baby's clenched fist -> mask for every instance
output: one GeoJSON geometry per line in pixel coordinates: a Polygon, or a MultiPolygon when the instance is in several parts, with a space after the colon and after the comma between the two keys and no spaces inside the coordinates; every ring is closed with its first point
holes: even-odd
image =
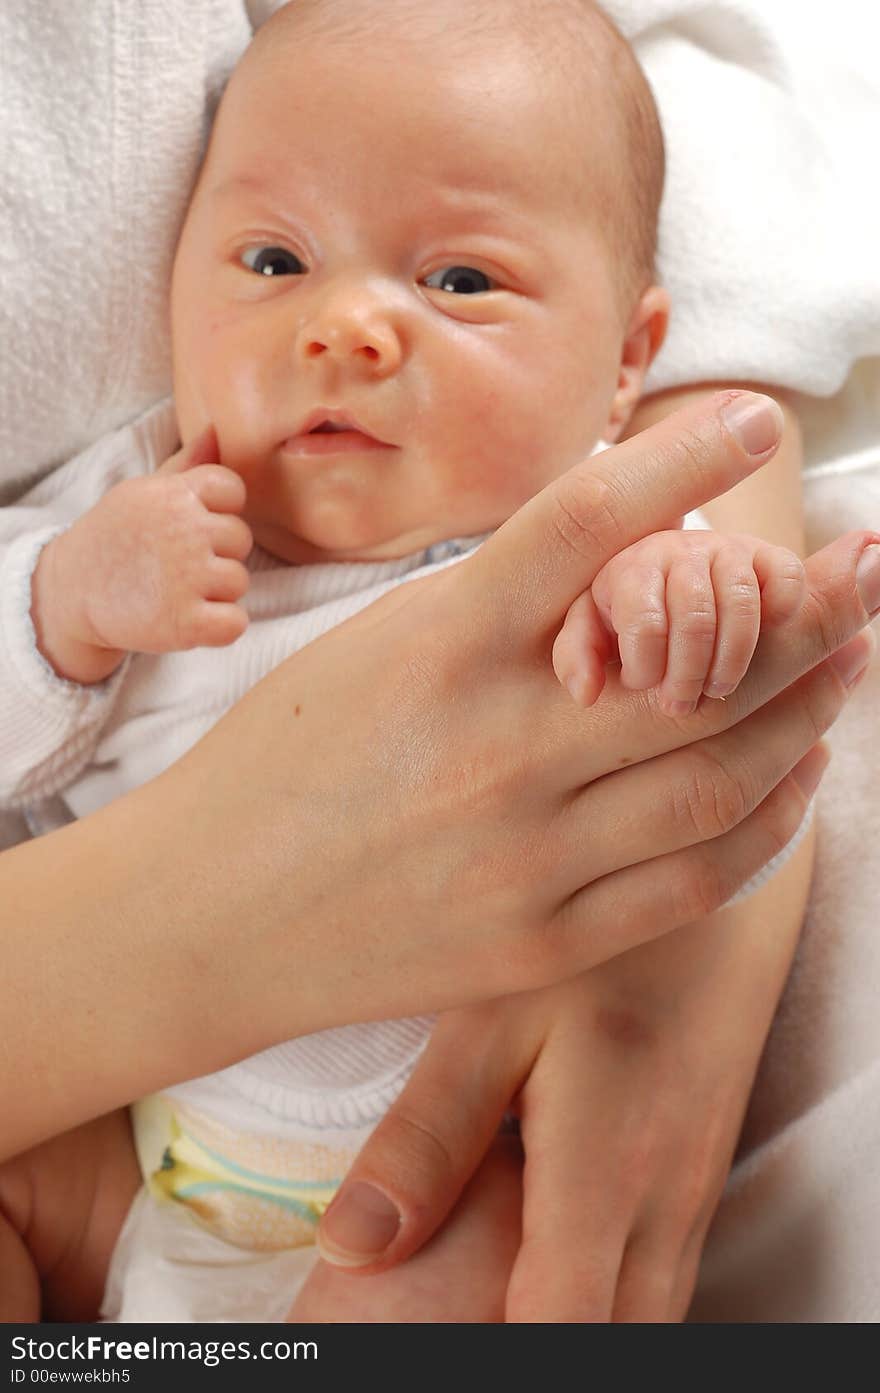
{"type": "Polygon", "coordinates": [[[806,596],[805,568],[795,553],[748,536],[727,536],[710,531],[672,531],[655,533],[623,550],[600,570],[591,587],[571,607],[553,649],[554,670],[581,704],[590,706],[601,693],[607,661],[620,659],[622,685],[631,689],[659,688],[661,708],[676,717],[691,713],[702,695],[721,699],[736,689],[748,669],[762,626],[772,627],[793,616],[806,596]]]}
{"type": "Polygon", "coordinates": [[[63,677],[93,682],[110,673],[126,652],[163,653],[203,646],[223,646],[236,640],[247,626],[247,614],[240,601],[248,589],[249,577],[245,562],[253,544],[249,528],[239,515],[245,505],[245,487],[239,476],[219,464],[204,462],[206,436],[179,452],[150,476],[121,482],[45,549],[34,577],[34,618],[43,651],[63,677]]]}

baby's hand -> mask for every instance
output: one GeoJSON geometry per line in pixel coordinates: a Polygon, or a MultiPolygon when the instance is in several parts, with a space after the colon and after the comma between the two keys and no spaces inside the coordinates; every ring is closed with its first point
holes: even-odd
{"type": "Polygon", "coordinates": [[[581,705],[590,706],[604,687],[606,662],[620,656],[622,685],[631,689],[660,688],[661,707],[669,714],[679,716],[693,712],[701,695],[722,699],[736,689],[748,669],[762,626],[774,626],[793,616],[805,596],[805,573],[799,558],[790,551],[747,536],[727,536],[709,531],[667,531],[654,534],[625,549],[602,568],[590,589],[573,604],[553,648],[555,673],[581,705]]]}
{"type": "Polygon", "coordinates": [[[82,682],[99,680],[117,666],[125,652],[163,653],[201,646],[221,646],[233,642],[247,628],[247,613],[239,603],[250,581],[244,562],[252,547],[251,532],[239,515],[245,503],[245,487],[239,476],[219,464],[206,462],[218,453],[212,430],[166,461],[152,476],[125,481],[113,488],[86,514],[45,549],[34,578],[35,619],[43,650],[62,675],[82,682]]]}

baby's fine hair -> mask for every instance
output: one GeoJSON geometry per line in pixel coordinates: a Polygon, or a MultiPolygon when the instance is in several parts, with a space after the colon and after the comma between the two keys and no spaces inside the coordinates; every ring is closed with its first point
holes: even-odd
{"type": "MultiPolygon", "coordinates": [[[[499,45],[515,37],[536,63],[539,74],[562,76],[572,97],[601,92],[605,98],[601,116],[608,119],[608,142],[616,176],[604,190],[591,190],[592,200],[620,268],[622,301],[630,308],[655,277],[659,211],[665,175],[665,155],[661,124],[651,88],[629,43],[595,0],[424,0],[294,0],[277,11],[257,33],[250,50],[264,53],[289,34],[380,44],[385,33],[414,44],[423,53],[430,53],[432,44],[467,51],[476,41],[499,45]]],[[[573,111],[586,117],[585,140],[595,121],[595,109],[574,101],[573,111]]]]}

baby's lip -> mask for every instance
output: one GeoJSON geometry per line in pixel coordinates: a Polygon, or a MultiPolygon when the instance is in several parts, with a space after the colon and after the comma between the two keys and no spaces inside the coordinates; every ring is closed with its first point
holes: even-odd
{"type": "Polygon", "coordinates": [[[306,440],[314,443],[323,442],[328,450],[332,449],[333,436],[347,437],[336,442],[341,448],[344,444],[351,448],[360,442],[363,448],[394,448],[390,443],[374,435],[349,413],[330,408],[320,407],[310,413],[294,432],[284,440],[284,447],[295,447],[303,445],[306,440]]]}

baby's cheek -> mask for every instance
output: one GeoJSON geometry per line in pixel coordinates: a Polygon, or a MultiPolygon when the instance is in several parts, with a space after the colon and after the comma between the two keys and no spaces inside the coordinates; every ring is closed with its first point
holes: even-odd
{"type": "Polygon", "coordinates": [[[546,465],[540,446],[536,446],[534,453],[523,454],[520,443],[519,449],[501,448],[492,457],[477,465],[479,473],[479,491],[487,508],[495,514],[491,525],[498,526],[543,488],[548,481],[546,465]]]}

